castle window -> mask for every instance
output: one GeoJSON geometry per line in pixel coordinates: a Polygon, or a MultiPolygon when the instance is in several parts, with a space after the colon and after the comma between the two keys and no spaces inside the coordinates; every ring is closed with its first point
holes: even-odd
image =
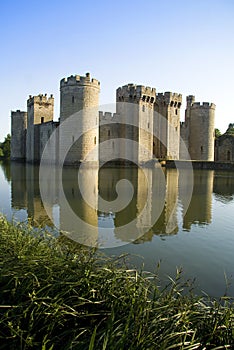
{"type": "Polygon", "coordinates": [[[96,135],[94,138],[94,143],[96,146],[96,135]]]}
{"type": "Polygon", "coordinates": [[[203,146],[201,146],[201,155],[203,152],[203,146]]]}
{"type": "Polygon", "coordinates": [[[149,121],[148,124],[148,130],[150,126],[150,125],[149,121]]]}
{"type": "Polygon", "coordinates": [[[175,110],[175,114],[177,115],[178,114],[178,110],[176,108],[175,110]]]}
{"type": "Polygon", "coordinates": [[[110,130],[108,130],[108,136],[110,136],[110,130]]]}
{"type": "Polygon", "coordinates": [[[145,112],[145,105],[142,106],[142,111],[145,112]]]}
{"type": "Polygon", "coordinates": [[[112,143],[112,147],[114,150],[114,140],[112,143]]]}
{"type": "Polygon", "coordinates": [[[75,101],[75,99],[73,95],[72,97],[72,103],[76,102],[75,101]]]}
{"type": "Polygon", "coordinates": [[[121,101],[121,97],[119,95],[119,101],[121,101]]]}
{"type": "Polygon", "coordinates": [[[227,161],[230,161],[231,159],[231,154],[229,149],[227,152],[227,161]]]}
{"type": "Polygon", "coordinates": [[[44,121],[44,117],[41,117],[41,122],[43,125],[44,121]]]}

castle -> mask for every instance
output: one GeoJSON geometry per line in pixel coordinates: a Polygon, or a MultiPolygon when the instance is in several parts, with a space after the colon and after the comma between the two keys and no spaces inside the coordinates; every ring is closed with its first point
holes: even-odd
{"type": "Polygon", "coordinates": [[[50,156],[52,161],[56,162],[65,150],[69,150],[64,163],[76,165],[86,160],[87,154],[92,153],[92,161],[98,162],[108,160],[111,153],[113,159],[124,158],[141,163],[147,162],[154,158],[179,160],[188,159],[187,149],[192,160],[214,161],[215,121],[215,104],[206,102],[202,103],[196,102],[194,96],[188,96],[184,122],[180,121],[182,98],[181,94],[169,92],[157,93],[155,88],[140,85],[130,84],[120,87],[116,91],[116,113],[102,112],[98,111],[100,87],[100,81],[91,78],[89,72],[84,76],[71,76],[60,81],[60,117],[58,122],[53,121],[54,113],[54,97],[45,95],[29,96],[27,103],[27,112],[18,110],[11,112],[11,159],[29,162],[39,162],[46,144],[54,131],[58,131],[50,147],[50,156]],[[74,123],[70,128],[62,127],[71,115],[79,112],[79,128],[86,130],[78,140],[79,131],[74,123]],[[122,141],[117,142],[124,139],[135,141],[134,147],[126,146],[122,141]],[[186,146],[182,148],[182,143],[186,146]],[[96,147],[96,151],[92,150],[96,147]]]}

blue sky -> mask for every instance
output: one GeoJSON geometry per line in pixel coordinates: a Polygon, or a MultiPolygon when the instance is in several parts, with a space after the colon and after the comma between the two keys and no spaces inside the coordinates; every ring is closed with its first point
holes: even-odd
{"type": "Polygon", "coordinates": [[[115,102],[115,91],[117,87],[129,83],[135,83],[156,87],[158,92],[169,91],[183,93],[183,106],[185,107],[186,95],[194,94],[197,101],[207,101],[216,103],[216,126],[224,133],[229,123],[234,122],[233,108],[234,82],[234,0],[164,1],[151,0],[145,1],[131,0],[106,1],[54,0],[48,1],[8,0],[0,3],[1,56],[0,73],[1,77],[0,94],[1,107],[0,116],[0,142],[10,130],[10,111],[18,109],[26,110],[26,101],[29,94],[34,95],[41,93],[55,94],[55,121],[59,116],[59,80],[74,73],[84,75],[87,71],[101,82],[100,104],[115,102]]]}

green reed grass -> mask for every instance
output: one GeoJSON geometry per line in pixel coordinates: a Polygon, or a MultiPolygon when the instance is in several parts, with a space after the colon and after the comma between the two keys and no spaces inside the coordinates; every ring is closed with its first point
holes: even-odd
{"type": "Polygon", "coordinates": [[[234,311],[233,300],[226,296],[217,301],[206,296],[198,297],[193,294],[191,286],[181,282],[181,273],[179,270],[174,280],[169,280],[168,286],[163,289],[157,286],[157,276],[142,271],[128,270],[120,256],[114,260],[103,256],[93,249],[79,247],[63,238],[56,239],[41,232],[36,233],[30,228],[19,224],[15,227],[0,216],[0,349],[21,350],[31,349],[54,350],[80,349],[84,350],[141,349],[234,349],[234,311]]]}

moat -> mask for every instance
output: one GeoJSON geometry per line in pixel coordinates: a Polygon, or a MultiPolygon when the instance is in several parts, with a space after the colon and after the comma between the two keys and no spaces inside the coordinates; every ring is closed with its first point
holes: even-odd
{"type": "MultiPolygon", "coordinates": [[[[225,171],[197,170],[193,171],[194,181],[194,186],[191,198],[187,195],[188,179],[186,175],[186,170],[168,169],[147,169],[150,176],[150,191],[147,190],[147,184],[141,171],[135,168],[109,168],[99,169],[97,181],[90,181],[93,176],[93,170],[88,171],[83,178],[84,188],[88,188],[95,196],[100,195],[106,202],[113,202],[117,198],[116,185],[121,179],[126,179],[132,184],[133,194],[131,201],[123,208],[116,213],[111,206],[109,212],[91,208],[84,202],[77,186],[77,169],[64,168],[62,179],[62,185],[65,197],[72,211],[84,221],[98,228],[98,234],[101,238],[103,251],[109,255],[118,255],[124,253],[131,253],[130,261],[139,268],[144,263],[144,270],[155,271],[159,261],[161,278],[166,275],[174,276],[176,267],[182,267],[185,278],[195,278],[196,287],[213,296],[219,296],[225,294],[225,274],[230,284],[228,294],[234,296],[234,239],[233,224],[234,202],[234,173],[225,171]],[[129,230],[129,235],[124,234],[119,228],[138,217],[147,201],[147,207],[145,213],[135,225],[144,227],[145,233],[134,239],[129,230]],[[156,222],[151,226],[152,214],[157,206],[160,210],[156,222]],[[150,202],[146,200],[150,194],[150,202]],[[104,229],[108,228],[108,236],[104,229]]],[[[59,229],[64,231],[75,230],[61,198],[61,189],[56,177],[57,169],[52,169],[54,181],[48,182],[48,198],[46,211],[41,196],[39,182],[39,167],[12,162],[11,164],[0,164],[0,182],[1,186],[0,211],[4,213],[9,220],[22,221],[27,222],[29,217],[35,227],[43,226],[51,229],[57,236],[59,229]],[[51,212],[50,218],[46,212],[51,212]],[[54,231],[54,224],[58,227],[54,231]]],[[[126,197],[130,187],[126,187],[126,197]]]]}

